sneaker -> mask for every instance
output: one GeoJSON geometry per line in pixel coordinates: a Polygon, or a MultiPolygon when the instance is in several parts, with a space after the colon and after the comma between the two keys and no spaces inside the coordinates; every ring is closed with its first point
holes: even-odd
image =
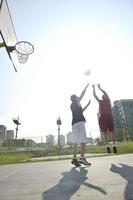
{"type": "Polygon", "coordinates": [[[80,167],[81,166],[78,161],[77,159],[74,159],[70,162],[74,165],[76,166],[74,167],[80,167]]]}
{"type": "Polygon", "coordinates": [[[117,153],[117,149],[116,146],[113,146],[113,153],[117,153]]]}
{"type": "Polygon", "coordinates": [[[84,158],[80,158],[79,161],[80,164],[89,165],[91,165],[91,163],[90,163],[83,157],[84,158]]]}
{"type": "Polygon", "coordinates": [[[107,147],[107,153],[111,153],[111,151],[110,147],[107,147]]]}

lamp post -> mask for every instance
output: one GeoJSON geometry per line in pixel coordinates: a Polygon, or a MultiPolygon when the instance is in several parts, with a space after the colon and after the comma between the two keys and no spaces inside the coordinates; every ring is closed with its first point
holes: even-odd
{"type": "Polygon", "coordinates": [[[58,131],[58,145],[61,150],[60,137],[60,126],[62,123],[60,117],[57,119],[58,131]]]}
{"type": "Polygon", "coordinates": [[[15,118],[13,118],[13,122],[16,124],[16,132],[15,139],[17,139],[18,130],[18,126],[22,124],[19,122],[19,115],[17,119],[15,118]]]}

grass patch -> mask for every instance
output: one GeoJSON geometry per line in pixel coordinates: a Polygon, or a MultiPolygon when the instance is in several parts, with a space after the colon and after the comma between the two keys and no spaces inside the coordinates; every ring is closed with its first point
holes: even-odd
{"type": "MultiPolygon", "coordinates": [[[[30,158],[37,157],[48,157],[48,160],[56,160],[52,158],[49,157],[52,156],[59,156],[68,155],[72,155],[73,151],[73,149],[72,148],[60,149],[56,146],[57,147],[52,147],[51,149],[47,150],[24,152],[15,152],[9,153],[3,152],[5,153],[0,153],[0,165],[7,164],[20,163],[29,162],[30,158]]],[[[117,154],[124,154],[133,153],[133,142],[122,142],[117,144],[118,152],[117,154]]],[[[87,146],[86,151],[86,153],[93,153],[95,154],[106,153],[106,150],[105,145],[103,146],[87,146]]],[[[69,159],[67,158],[59,157],[58,159],[69,159]]],[[[80,149],[78,149],[78,153],[80,153],[80,149]]]]}
{"type": "Polygon", "coordinates": [[[106,153],[106,149],[105,146],[95,146],[91,145],[93,146],[89,145],[91,146],[87,146],[86,151],[86,153],[106,153]]]}
{"type": "Polygon", "coordinates": [[[0,165],[7,164],[12,164],[26,162],[26,160],[28,160],[31,156],[31,154],[21,153],[10,153],[12,154],[8,153],[1,153],[0,156],[0,165]]]}
{"type": "Polygon", "coordinates": [[[133,142],[124,142],[120,143],[116,146],[118,146],[118,154],[124,154],[133,153],[133,142]]]}
{"type": "MultiPolygon", "coordinates": [[[[120,142],[122,143],[117,143],[117,145],[118,153],[116,154],[124,154],[133,153],[133,142],[120,142]]],[[[104,146],[89,146],[88,148],[87,146],[86,152],[89,153],[105,153],[106,151],[106,147],[104,146]]],[[[111,145],[110,146],[111,148],[111,145]]]]}

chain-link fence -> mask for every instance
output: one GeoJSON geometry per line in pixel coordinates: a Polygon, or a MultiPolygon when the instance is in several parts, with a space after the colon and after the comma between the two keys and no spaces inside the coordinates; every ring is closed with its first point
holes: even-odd
{"type": "Polygon", "coordinates": [[[15,139],[2,139],[1,137],[0,142],[0,151],[6,151],[4,150],[13,151],[13,150],[20,151],[25,151],[29,150],[38,149],[47,148],[47,146],[52,146],[56,143],[53,141],[52,141],[47,144],[46,143],[46,137],[44,136],[37,136],[35,137],[27,137],[15,139]]]}
{"type": "Polygon", "coordinates": [[[17,153],[17,155],[22,154],[27,154],[31,156],[29,157],[39,157],[50,156],[63,155],[72,154],[73,150],[71,145],[66,143],[59,146],[58,143],[58,142],[54,137],[54,141],[52,136],[51,138],[47,140],[47,136],[37,136],[35,137],[29,137],[14,139],[8,139],[1,141],[0,150],[0,154],[7,153],[12,154],[17,153]]]}

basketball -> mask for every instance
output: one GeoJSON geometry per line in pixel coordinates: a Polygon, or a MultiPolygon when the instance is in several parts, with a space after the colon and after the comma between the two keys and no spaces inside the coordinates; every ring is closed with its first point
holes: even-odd
{"type": "Polygon", "coordinates": [[[85,70],[84,72],[84,76],[85,74],[87,76],[91,74],[91,70],[87,69],[89,70],[85,70]]]}

